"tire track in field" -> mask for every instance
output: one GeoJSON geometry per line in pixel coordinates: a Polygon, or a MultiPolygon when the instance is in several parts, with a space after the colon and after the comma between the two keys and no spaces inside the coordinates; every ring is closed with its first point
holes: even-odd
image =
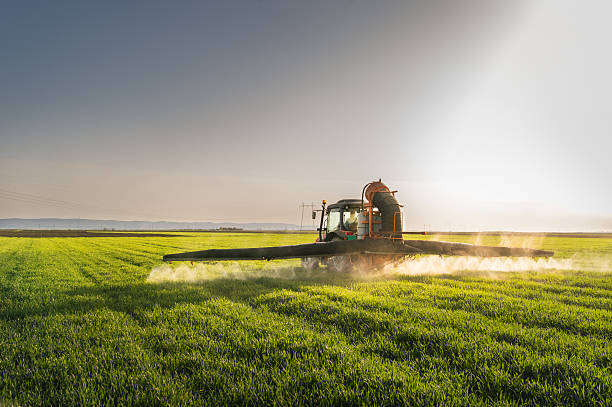
{"type": "MultiPolygon", "coordinates": [[[[385,359],[346,342],[343,335],[319,330],[308,323],[290,316],[280,315],[259,308],[254,309],[248,305],[221,300],[223,307],[206,304],[198,306],[190,306],[181,313],[181,318],[175,319],[173,315],[164,314],[162,318],[150,320],[151,325],[160,325],[196,327],[201,326],[204,334],[213,341],[200,340],[194,344],[194,351],[215,354],[217,358],[229,360],[243,370],[242,365],[252,363],[261,364],[273,372],[291,367],[293,360],[300,359],[308,360],[310,365],[325,366],[326,371],[350,369],[351,375],[343,379],[344,374],[334,374],[334,377],[340,377],[340,383],[330,382],[326,387],[332,389],[359,383],[360,387],[368,388],[372,382],[384,382],[393,385],[388,381],[392,376],[401,387],[385,393],[393,396],[398,392],[406,393],[407,389],[413,390],[413,397],[425,397],[430,393],[441,391],[459,398],[462,391],[453,383],[462,382],[462,377],[449,377],[446,371],[430,372],[432,377],[423,377],[421,368],[409,361],[402,363],[389,363],[385,359]],[[367,366],[375,366],[380,367],[374,372],[367,366]]],[[[472,403],[479,401],[473,396],[467,396],[472,403]]],[[[167,349],[162,346],[163,357],[167,358],[167,349]]],[[[188,331],[184,336],[193,337],[188,331]]],[[[172,341],[184,342],[177,338],[172,341]]],[[[170,312],[176,314],[176,309],[170,312]]]]}
{"type": "Polygon", "coordinates": [[[71,263],[71,269],[75,275],[78,275],[83,282],[87,282],[95,285],[100,284],[101,280],[100,275],[90,270],[104,262],[90,242],[83,238],[62,238],[55,241],[59,247],[54,251],[63,253],[64,261],[71,263]]]}
{"type": "MultiPolygon", "coordinates": [[[[492,331],[493,336],[504,341],[515,343],[519,342],[531,347],[534,345],[524,341],[524,337],[531,337],[539,350],[546,352],[551,350],[548,342],[541,342],[542,337],[557,338],[563,342],[563,346],[557,346],[553,351],[565,353],[565,348],[572,348],[575,354],[580,349],[585,350],[583,354],[588,358],[591,354],[591,345],[607,350],[603,353],[603,357],[595,360],[600,366],[612,362],[612,346],[605,336],[585,336],[581,334],[569,333],[555,328],[543,327],[531,327],[520,321],[513,320],[501,321],[499,317],[495,318],[466,310],[451,310],[451,316],[455,312],[470,315],[470,319],[474,319],[476,314],[481,326],[492,327],[500,327],[501,333],[492,331]],[[515,334],[519,331],[523,333],[519,337],[515,334]],[[588,344],[587,349],[582,345],[588,344]]],[[[409,308],[413,306],[415,302],[440,310],[439,305],[435,298],[432,299],[430,293],[423,293],[423,287],[414,287],[411,291],[401,293],[391,290],[387,290],[383,293],[367,293],[379,297],[383,302],[386,297],[391,297],[400,304],[409,308]]],[[[466,326],[456,325],[456,329],[464,329],[466,326]]],[[[441,308],[448,312],[450,310],[441,308]]]]}
{"type": "Polygon", "coordinates": [[[586,281],[582,274],[578,277],[572,272],[559,273],[561,278],[554,281],[550,281],[550,275],[546,277],[541,277],[537,275],[531,276],[530,280],[535,282],[548,283],[552,283],[564,286],[570,287],[591,288],[595,288],[608,291],[612,291],[612,278],[611,280],[612,273],[589,272],[586,281]]]}
{"type": "Polygon", "coordinates": [[[458,309],[483,315],[495,320],[505,320],[509,322],[519,322],[527,326],[538,326],[546,328],[553,328],[563,331],[571,330],[575,333],[585,336],[594,335],[605,337],[612,335],[612,313],[603,309],[593,309],[534,298],[529,299],[514,297],[501,292],[492,292],[488,290],[479,290],[468,287],[452,287],[430,283],[420,285],[419,291],[411,290],[404,290],[404,285],[397,284],[382,291],[381,295],[392,295],[400,299],[404,298],[408,301],[416,296],[428,301],[441,309],[451,310],[458,309]],[[602,320],[606,322],[604,326],[600,325],[602,320]],[[563,317],[563,323],[558,322],[563,317]]]}
{"type": "MultiPolygon", "coordinates": [[[[427,309],[393,306],[395,314],[400,313],[404,318],[391,318],[389,310],[381,311],[372,311],[372,304],[368,304],[367,313],[362,309],[354,309],[357,302],[351,298],[350,305],[342,304],[337,294],[333,294],[335,301],[322,294],[309,292],[287,292],[259,297],[257,302],[278,313],[286,315],[297,315],[315,324],[320,324],[322,329],[338,329],[356,341],[367,341],[367,338],[386,337],[402,349],[399,353],[390,352],[394,357],[407,358],[438,358],[442,362],[448,363],[450,368],[458,372],[468,369],[479,371],[476,382],[472,383],[476,392],[481,384],[486,388],[495,387],[501,380],[508,396],[512,397],[523,392],[521,375],[547,367],[547,356],[536,356],[531,350],[520,345],[504,342],[502,338],[466,331],[465,321],[453,321],[451,315],[447,315],[434,308],[427,309]],[[491,376],[487,366],[495,366],[499,369],[511,367],[514,373],[507,378],[491,376]],[[461,323],[457,329],[451,325],[456,322],[461,323]]],[[[595,386],[606,386],[600,369],[597,377],[593,378],[589,367],[578,364],[570,357],[561,357],[558,366],[563,369],[564,374],[580,382],[584,377],[593,380],[595,386]]],[[[536,388],[533,392],[515,399],[519,401],[538,400],[545,402],[549,399],[545,395],[539,394],[536,388]]],[[[463,311],[452,315],[465,317],[470,315],[463,311]]],[[[555,371],[549,371],[550,379],[555,383],[555,371]]],[[[363,300],[363,292],[354,297],[363,300]]],[[[572,397],[573,393],[569,390],[565,397],[572,397]]],[[[607,358],[608,364],[610,359],[608,353],[607,358]]]]}
{"type": "Polygon", "coordinates": [[[62,246],[70,253],[68,256],[71,260],[75,269],[85,278],[97,285],[123,281],[126,276],[134,277],[133,273],[123,273],[119,272],[122,268],[133,267],[133,265],[128,258],[122,256],[118,259],[113,257],[114,248],[109,248],[102,245],[97,242],[98,238],[61,239],[62,246]]]}
{"type": "Polygon", "coordinates": [[[130,241],[125,241],[124,244],[116,245],[114,241],[102,238],[97,240],[91,243],[99,247],[103,248],[106,250],[111,251],[115,253],[124,253],[136,257],[143,257],[149,259],[153,256],[159,255],[157,251],[145,250],[141,244],[135,244],[140,242],[130,241]]]}
{"type": "Polygon", "coordinates": [[[152,258],[152,253],[140,250],[135,250],[130,247],[127,248],[123,247],[119,248],[111,244],[103,242],[92,242],[91,244],[96,248],[99,257],[104,258],[108,265],[113,269],[112,273],[106,273],[118,281],[122,277],[126,277],[132,280],[136,281],[144,276],[144,273],[149,271],[149,267],[156,262],[152,258]]]}
{"type": "Polygon", "coordinates": [[[512,281],[503,281],[494,283],[485,281],[470,281],[460,282],[454,279],[445,279],[441,278],[436,280],[436,284],[441,285],[458,288],[461,286],[468,290],[477,290],[481,292],[492,292],[502,294],[509,297],[540,301],[545,300],[561,304],[593,309],[597,309],[612,310],[612,294],[600,289],[584,288],[578,288],[563,286],[546,286],[542,284],[526,284],[522,282],[512,281]]]}
{"type": "MultiPolygon", "coordinates": [[[[451,277],[442,276],[432,278],[426,284],[452,287],[459,289],[472,290],[484,293],[497,293],[508,297],[539,301],[544,300],[555,302],[564,305],[576,306],[584,308],[612,310],[612,294],[605,290],[592,288],[586,288],[556,285],[552,286],[540,283],[530,284],[523,280],[463,280],[451,277]]],[[[421,281],[411,278],[405,279],[403,278],[399,281],[421,281]]]]}
{"type": "MultiPolygon", "coordinates": [[[[449,276],[441,276],[432,278],[431,282],[438,282],[450,285],[454,283],[458,284],[486,286],[495,289],[502,287],[510,286],[514,289],[525,290],[533,290],[544,291],[553,294],[571,293],[573,295],[586,296],[596,298],[604,298],[608,299],[612,298],[612,290],[596,286],[578,286],[567,284],[566,279],[559,279],[552,281],[533,280],[532,278],[539,278],[539,275],[529,275],[529,279],[519,277],[517,278],[513,277],[502,279],[497,279],[481,278],[475,279],[469,276],[464,277],[462,276],[453,277],[449,276]]],[[[601,278],[601,273],[596,273],[599,278],[593,277],[592,279],[595,283],[609,276],[605,275],[601,278]]]]}
{"type": "Polygon", "coordinates": [[[141,246],[134,248],[136,241],[126,241],[126,237],[119,242],[112,238],[88,238],[87,240],[81,239],[64,239],[63,243],[74,251],[71,257],[79,260],[74,265],[95,284],[118,282],[127,277],[131,280],[136,281],[136,276],[143,273],[141,269],[148,269],[154,262],[151,258],[158,253],[150,250],[143,250],[141,246]],[[130,246],[125,243],[132,243],[130,246]],[[98,273],[93,272],[97,269],[98,273]]]}
{"type": "MultiPolygon", "coordinates": [[[[431,312],[438,312],[437,301],[431,298],[430,294],[422,292],[422,287],[413,287],[411,291],[400,294],[396,291],[390,290],[385,291],[385,294],[368,292],[359,286],[353,286],[351,290],[339,288],[332,290],[340,290],[342,294],[330,293],[331,288],[313,287],[304,288],[304,292],[320,293],[330,299],[348,303],[352,306],[367,311],[380,311],[394,315],[402,315],[408,311],[409,315],[415,305],[427,308],[431,312]],[[394,299],[392,303],[388,302],[390,298],[394,299]]],[[[519,321],[502,322],[498,319],[492,318],[485,315],[477,314],[481,325],[478,329],[482,332],[489,332],[483,327],[499,326],[506,332],[513,332],[517,330],[526,330],[525,333],[533,333],[533,337],[541,337],[543,332],[548,332],[572,341],[581,348],[584,341],[593,341],[593,344],[601,344],[610,345],[606,338],[586,337],[579,335],[563,332],[551,328],[527,327],[519,321]]],[[[453,327],[460,329],[466,329],[465,323],[457,324],[457,322],[467,320],[462,318],[452,319],[440,319],[439,314],[436,318],[440,324],[448,324],[453,323],[453,327]]],[[[456,310],[446,314],[447,316],[458,315],[469,316],[468,320],[474,319],[475,315],[465,310],[456,310]]],[[[366,288],[372,284],[365,284],[366,288]]],[[[551,350],[544,347],[545,351],[551,350]]]]}
{"type": "MultiPolygon", "coordinates": [[[[592,346],[608,347],[607,356],[603,358],[609,361],[612,350],[609,341],[592,337],[586,338],[570,334],[566,334],[553,329],[532,328],[526,327],[519,323],[507,323],[493,320],[481,315],[476,317],[468,312],[460,310],[441,313],[439,309],[426,301],[419,300],[408,303],[395,303],[390,304],[383,298],[375,299],[366,295],[370,301],[348,299],[342,296],[324,292],[323,296],[333,301],[346,302],[356,311],[365,312],[362,318],[370,319],[368,312],[382,312],[381,317],[383,321],[388,321],[380,328],[370,327],[370,331],[385,331],[392,326],[390,321],[396,316],[404,318],[415,314],[415,304],[422,314],[410,324],[421,324],[420,320],[434,319],[439,326],[447,326],[461,331],[470,330],[477,324],[477,332],[490,334],[493,340],[501,340],[507,342],[512,335],[507,334],[519,331],[526,337],[536,342],[532,343],[523,341],[525,345],[542,352],[549,352],[552,346],[547,342],[542,342],[540,338],[545,337],[560,338],[564,346],[559,346],[553,351],[566,353],[563,349],[573,343],[573,352],[580,350],[586,355],[590,354],[591,348],[583,346],[585,342],[592,346]],[[500,331],[490,330],[494,328],[500,331]]],[[[318,292],[315,288],[307,290],[307,293],[318,292]]],[[[326,312],[322,311],[320,315],[324,316],[326,312]]],[[[359,293],[356,298],[365,294],[359,293]]]]}
{"type": "Polygon", "coordinates": [[[70,250],[74,252],[74,258],[79,260],[75,264],[81,274],[96,286],[108,282],[108,278],[116,276],[113,272],[117,265],[112,263],[96,245],[95,242],[87,240],[71,241],[66,244],[70,246],[70,250]]]}

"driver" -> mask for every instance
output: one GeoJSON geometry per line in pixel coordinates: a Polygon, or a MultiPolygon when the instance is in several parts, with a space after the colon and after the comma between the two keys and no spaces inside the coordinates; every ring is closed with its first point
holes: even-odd
{"type": "Polygon", "coordinates": [[[349,216],[347,217],[345,212],[344,226],[345,230],[357,230],[358,222],[358,218],[357,213],[355,209],[351,209],[349,216]]]}

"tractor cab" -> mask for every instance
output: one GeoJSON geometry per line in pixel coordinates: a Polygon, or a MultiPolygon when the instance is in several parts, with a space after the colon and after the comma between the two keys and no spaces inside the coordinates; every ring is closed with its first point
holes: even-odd
{"type": "Polygon", "coordinates": [[[321,241],[342,240],[352,240],[357,239],[357,235],[359,222],[359,215],[362,210],[362,201],[359,199],[344,199],[328,206],[325,211],[326,216],[323,222],[322,229],[321,241]]]}

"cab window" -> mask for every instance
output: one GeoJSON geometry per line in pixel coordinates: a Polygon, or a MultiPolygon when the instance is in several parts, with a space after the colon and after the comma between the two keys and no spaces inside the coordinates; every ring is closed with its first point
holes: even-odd
{"type": "Polygon", "coordinates": [[[327,232],[331,232],[340,229],[341,213],[339,209],[333,209],[328,212],[327,226],[327,232]]]}
{"type": "Polygon", "coordinates": [[[353,208],[354,209],[348,209],[347,207],[343,213],[343,225],[345,230],[352,231],[357,231],[358,223],[358,217],[357,210],[353,208]]]}

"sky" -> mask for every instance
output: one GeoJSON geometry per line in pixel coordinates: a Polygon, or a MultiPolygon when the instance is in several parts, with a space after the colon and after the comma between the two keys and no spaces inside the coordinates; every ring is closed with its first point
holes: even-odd
{"type": "Polygon", "coordinates": [[[132,220],[271,222],[299,223],[299,204],[359,197],[364,184],[380,178],[387,183],[404,206],[404,224],[408,229],[457,230],[612,230],[612,54],[610,50],[612,3],[604,1],[402,1],[258,1],[130,2],[4,1],[0,12],[0,218],[73,217],[132,220]]]}

